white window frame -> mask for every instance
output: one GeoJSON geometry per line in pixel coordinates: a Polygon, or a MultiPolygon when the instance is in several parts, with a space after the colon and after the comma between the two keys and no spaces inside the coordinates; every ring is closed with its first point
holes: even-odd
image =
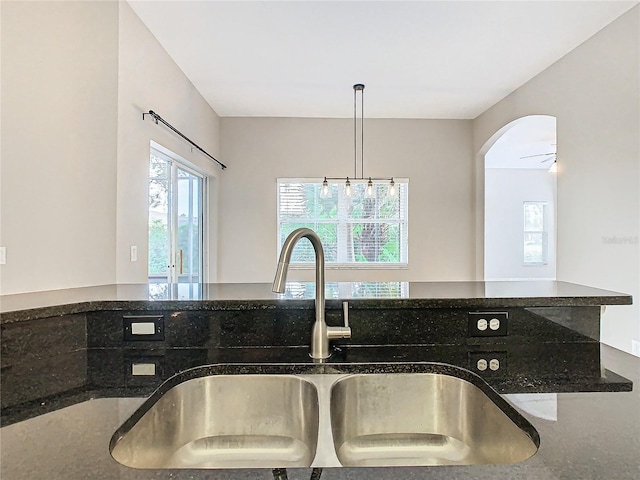
{"type": "MultiPolygon", "coordinates": [[[[404,210],[404,221],[400,223],[402,231],[402,236],[405,240],[404,245],[404,257],[407,261],[401,262],[351,262],[345,263],[331,262],[325,261],[325,269],[336,270],[400,270],[409,268],[409,210],[408,206],[409,196],[408,190],[409,184],[409,178],[394,178],[395,185],[405,184],[405,190],[404,199],[405,203],[404,210]]],[[[280,242],[281,234],[280,207],[280,185],[284,183],[312,183],[321,184],[324,178],[299,178],[283,177],[276,180],[276,196],[277,202],[276,221],[277,225],[276,250],[276,259],[279,257],[281,248],[280,242]]],[[[293,269],[304,270],[316,268],[313,262],[308,263],[292,262],[289,267],[293,269]]],[[[359,183],[367,183],[368,179],[349,179],[352,185],[359,183]]],[[[329,181],[330,184],[340,184],[345,183],[342,181],[329,181]]],[[[398,190],[398,195],[402,195],[400,191],[398,190]]],[[[377,183],[386,183],[378,181],[377,183]]]]}

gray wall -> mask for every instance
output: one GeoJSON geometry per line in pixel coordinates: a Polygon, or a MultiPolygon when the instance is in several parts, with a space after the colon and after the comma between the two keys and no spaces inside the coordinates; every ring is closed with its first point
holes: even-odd
{"type": "Polygon", "coordinates": [[[556,183],[555,174],[543,169],[489,168],[485,172],[485,279],[490,280],[521,279],[556,279],[555,247],[555,217],[556,183]],[[548,253],[548,265],[523,265],[523,203],[527,201],[547,202],[548,253]]]}
{"type": "MultiPolygon", "coordinates": [[[[328,281],[353,280],[468,280],[473,278],[473,183],[471,122],[464,120],[418,120],[366,119],[365,124],[365,177],[409,177],[409,270],[332,270],[327,272],[328,281]]],[[[219,280],[225,282],[272,282],[277,260],[276,183],[277,177],[297,177],[352,176],[354,171],[353,142],[353,119],[261,118],[221,118],[222,157],[232,166],[225,172],[220,194],[221,209],[219,243],[219,280]]],[[[313,271],[291,271],[290,279],[313,279],[313,271]]]]}
{"type": "Polygon", "coordinates": [[[2,2],[1,19],[2,69],[1,180],[0,245],[7,247],[7,263],[1,267],[0,276],[3,293],[45,290],[83,285],[113,283],[115,279],[116,209],[116,152],[118,89],[118,4],[109,2],[2,2]]]}
{"type": "MultiPolygon", "coordinates": [[[[640,339],[640,246],[638,242],[640,219],[640,7],[635,7],[563,58],[474,120],[474,149],[479,153],[476,170],[480,176],[482,156],[495,140],[494,133],[518,118],[533,114],[546,114],[557,116],[557,143],[558,177],[557,222],[558,234],[557,279],[633,294],[636,304],[631,307],[609,307],[603,319],[602,341],[627,351],[631,351],[631,339],[640,339]]],[[[482,216],[482,187],[479,181],[477,201],[478,219],[482,216]]]]}
{"type": "MultiPolygon", "coordinates": [[[[2,113],[0,245],[7,247],[7,262],[0,270],[1,292],[5,294],[125,282],[146,282],[149,144],[151,139],[177,153],[186,163],[210,177],[211,244],[207,246],[215,259],[217,193],[215,182],[220,169],[161,125],[142,120],[142,111],[155,110],[213,154],[218,155],[219,118],[125,2],[2,2],[2,113]],[[132,244],[138,247],[139,260],[131,263],[129,253],[132,244]]],[[[215,262],[210,262],[210,278],[215,280],[215,262]]]]}

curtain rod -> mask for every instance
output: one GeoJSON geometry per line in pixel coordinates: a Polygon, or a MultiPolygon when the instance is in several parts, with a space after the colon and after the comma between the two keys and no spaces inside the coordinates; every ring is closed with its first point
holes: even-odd
{"type": "Polygon", "coordinates": [[[142,114],[143,120],[145,119],[145,115],[150,115],[154,119],[155,123],[161,122],[162,123],[189,143],[194,147],[207,156],[220,165],[221,169],[223,170],[227,168],[227,166],[219,161],[187,137],[166,121],[159,115],[152,110],[148,110],[150,111],[142,114]]]}

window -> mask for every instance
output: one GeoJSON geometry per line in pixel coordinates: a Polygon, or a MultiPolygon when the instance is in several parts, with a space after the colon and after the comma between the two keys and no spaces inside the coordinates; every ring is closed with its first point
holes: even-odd
{"type": "Polygon", "coordinates": [[[150,153],[149,188],[149,248],[148,269],[150,282],[187,283],[203,282],[204,206],[205,178],[177,161],[166,153],[152,147],[150,153]]]}
{"type": "MultiPolygon", "coordinates": [[[[287,236],[294,230],[301,227],[308,227],[318,233],[324,248],[327,267],[370,268],[405,268],[408,264],[408,222],[407,218],[408,180],[396,180],[396,196],[388,196],[388,183],[374,184],[374,194],[372,198],[365,198],[366,182],[352,181],[352,197],[345,195],[343,184],[330,184],[331,198],[321,198],[322,180],[306,179],[278,179],[278,238],[279,252],[287,236]]],[[[313,264],[315,259],[313,248],[309,241],[298,243],[293,252],[291,265],[303,266],[313,264]]]]}
{"type": "Polygon", "coordinates": [[[548,262],[548,243],[547,220],[547,206],[546,202],[524,202],[524,260],[524,265],[546,265],[548,262]]]}

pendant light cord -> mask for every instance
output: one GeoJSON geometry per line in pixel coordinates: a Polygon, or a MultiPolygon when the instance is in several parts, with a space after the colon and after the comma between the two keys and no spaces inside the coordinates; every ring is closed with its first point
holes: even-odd
{"type": "Polygon", "coordinates": [[[361,90],[361,178],[364,178],[364,84],[361,90]]]}
{"type": "Polygon", "coordinates": [[[354,178],[364,179],[364,90],[365,86],[362,84],[356,84],[353,86],[354,92],[354,178]],[[361,136],[361,174],[358,178],[357,171],[357,93],[359,90],[361,94],[361,126],[360,130],[361,136]]]}
{"type": "MultiPolygon", "coordinates": [[[[325,176],[322,185],[321,198],[331,198],[328,180],[346,180],[345,185],[345,193],[347,197],[351,197],[352,180],[358,183],[364,183],[365,178],[364,173],[364,94],[365,84],[354,84],[353,87],[354,92],[353,123],[354,168],[354,173],[353,177],[329,177],[325,176]],[[358,177],[358,157],[357,153],[358,143],[357,135],[358,131],[357,124],[357,96],[358,90],[361,94],[361,120],[360,131],[361,137],[360,141],[361,155],[360,161],[361,167],[361,173],[358,177]]],[[[393,177],[389,178],[373,178],[369,175],[365,193],[368,199],[376,195],[374,188],[373,182],[388,181],[389,185],[388,196],[395,197],[397,193],[396,186],[393,177]]]]}
{"type": "Polygon", "coordinates": [[[354,178],[357,178],[357,92],[355,84],[354,86],[354,138],[354,178]]]}

